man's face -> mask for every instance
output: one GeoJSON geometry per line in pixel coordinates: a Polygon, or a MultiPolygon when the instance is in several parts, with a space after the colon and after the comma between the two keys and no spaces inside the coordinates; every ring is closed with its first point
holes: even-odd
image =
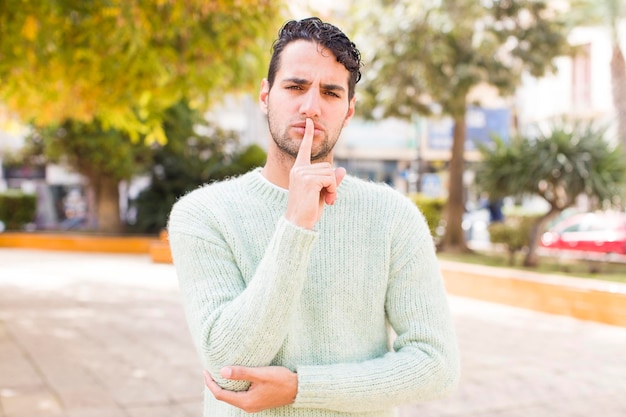
{"type": "Polygon", "coordinates": [[[289,44],[283,49],[280,59],[280,64],[271,91],[268,82],[264,80],[261,88],[260,97],[262,108],[268,116],[270,132],[276,148],[269,146],[269,152],[277,151],[296,158],[305,129],[305,118],[313,119],[315,129],[312,156],[313,161],[332,160],[332,150],[336,143],[343,127],[347,125],[354,113],[355,98],[348,100],[348,86],[349,72],[336,58],[332,53],[313,42],[298,40],[289,44]]]}

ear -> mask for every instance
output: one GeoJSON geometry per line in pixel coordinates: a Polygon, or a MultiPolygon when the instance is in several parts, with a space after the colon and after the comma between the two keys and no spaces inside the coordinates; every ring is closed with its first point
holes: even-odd
{"type": "Polygon", "coordinates": [[[357,95],[353,96],[349,103],[349,108],[347,112],[346,116],[344,120],[343,127],[347,126],[354,115],[355,111],[356,100],[356,96],[357,95]]]}
{"type": "Polygon", "coordinates": [[[261,86],[259,95],[259,99],[261,107],[262,112],[266,114],[267,114],[268,110],[268,106],[269,90],[270,90],[269,83],[267,79],[263,79],[261,86]]]}

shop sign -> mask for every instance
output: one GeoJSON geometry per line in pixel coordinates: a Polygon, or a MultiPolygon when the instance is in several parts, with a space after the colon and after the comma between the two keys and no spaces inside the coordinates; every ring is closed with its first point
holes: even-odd
{"type": "Polygon", "coordinates": [[[26,165],[20,166],[3,166],[3,175],[4,179],[9,180],[17,179],[30,180],[46,180],[46,169],[45,165],[36,165],[32,166],[26,165]]]}

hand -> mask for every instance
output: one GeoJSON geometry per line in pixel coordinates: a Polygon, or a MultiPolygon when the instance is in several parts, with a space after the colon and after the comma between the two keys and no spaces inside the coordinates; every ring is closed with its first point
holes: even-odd
{"type": "Polygon", "coordinates": [[[297,394],[298,384],[297,374],[284,367],[274,366],[257,368],[238,366],[229,366],[221,370],[221,376],[227,379],[249,381],[251,385],[247,391],[235,392],[222,389],[212,378],[208,372],[204,372],[205,384],[217,400],[225,402],[239,408],[248,413],[253,413],[292,404],[295,400],[297,394]]]}
{"type": "Polygon", "coordinates": [[[329,162],[323,162],[311,164],[311,155],[314,133],[314,122],[307,117],[303,138],[294,164],[291,170],[289,185],[289,194],[286,218],[294,224],[311,230],[320,218],[325,204],[333,205],[337,197],[337,188],[343,179],[346,173],[344,168],[333,169],[329,162]]]}

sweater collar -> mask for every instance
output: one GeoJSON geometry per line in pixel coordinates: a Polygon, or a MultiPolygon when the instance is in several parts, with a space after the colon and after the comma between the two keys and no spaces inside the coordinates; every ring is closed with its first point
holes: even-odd
{"type": "Polygon", "coordinates": [[[258,168],[254,170],[254,173],[258,174],[262,181],[266,182],[269,186],[273,187],[283,192],[288,192],[288,189],[279,186],[273,183],[263,176],[262,172],[262,168],[258,168]]]}
{"type": "MultiPolygon", "coordinates": [[[[246,174],[252,191],[259,195],[263,199],[287,204],[286,203],[288,198],[288,190],[278,186],[272,183],[261,174],[262,168],[258,167],[246,174]]],[[[347,174],[340,185],[340,190],[345,189],[345,184],[350,183],[353,179],[347,174]]]]}
{"type": "Polygon", "coordinates": [[[286,204],[288,197],[288,190],[277,186],[264,177],[261,172],[262,168],[259,167],[253,170],[246,175],[251,188],[250,191],[256,194],[265,201],[273,201],[286,204]]]}

